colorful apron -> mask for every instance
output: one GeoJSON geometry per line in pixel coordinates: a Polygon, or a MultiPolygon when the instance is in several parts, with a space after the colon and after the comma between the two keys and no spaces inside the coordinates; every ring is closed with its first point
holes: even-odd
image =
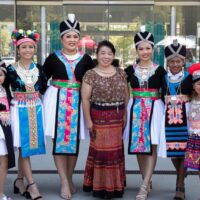
{"type": "Polygon", "coordinates": [[[165,125],[166,143],[167,157],[184,157],[185,153],[186,146],[188,138],[188,128],[187,123],[186,106],[185,106],[188,101],[189,103],[189,97],[186,95],[177,95],[177,93],[176,88],[181,87],[181,82],[177,83],[169,83],[166,75],[166,81],[169,88],[169,91],[170,95],[165,96],[165,104],[166,108],[165,113],[165,125]]]}
{"type": "Polygon", "coordinates": [[[129,153],[130,154],[151,154],[152,150],[151,149],[151,140],[150,127],[153,108],[154,100],[156,100],[159,98],[159,94],[158,90],[154,89],[136,88],[135,90],[134,88],[132,92],[133,96],[133,103],[131,109],[131,116],[130,121],[131,119],[129,145],[128,149],[129,153]]]}
{"type": "Polygon", "coordinates": [[[28,157],[32,155],[45,154],[45,144],[44,137],[43,118],[42,107],[42,103],[39,97],[39,93],[37,92],[14,92],[14,99],[17,103],[18,112],[19,120],[19,128],[20,136],[21,148],[22,156],[23,158],[28,157]]]}
{"type": "Polygon", "coordinates": [[[70,61],[63,55],[61,51],[57,51],[56,54],[57,56],[65,66],[69,80],[52,80],[51,85],[58,88],[57,108],[56,119],[54,145],[53,150],[53,154],[61,154],[76,155],[78,154],[79,140],[79,126],[80,112],[79,114],[80,106],[80,86],[81,86],[80,82],[76,81],[75,75],[74,73],[76,66],[83,56],[82,53],[75,61],[70,61]]]}

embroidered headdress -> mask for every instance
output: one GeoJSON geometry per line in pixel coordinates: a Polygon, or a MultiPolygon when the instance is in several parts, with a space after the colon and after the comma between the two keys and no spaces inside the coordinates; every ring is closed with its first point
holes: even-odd
{"type": "Polygon", "coordinates": [[[136,48],[137,48],[140,43],[145,42],[146,42],[152,45],[153,48],[154,46],[154,38],[152,34],[153,33],[151,33],[147,31],[143,31],[145,32],[140,32],[136,33],[136,36],[135,34],[134,40],[136,48]]]}
{"type": "Polygon", "coordinates": [[[17,29],[13,31],[11,37],[15,45],[18,46],[23,43],[26,42],[30,42],[34,44],[34,45],[39,41],[40,37],[40,35],[34,31],[29,30],[25,31],[22,29],[17,30],[17,29]]]}
{"type": "Polygon", "coordinates": [[[195,83],[195,82],[200,80],[200,63],[196,63],[192,65],[191,65],[188,70],[189,72],[193,77],[193,83],[195,83]]]}
{"type": "Polygon", "coordinates": [[[78,22],[75,18],[75,14],[68,14],[68,19],[61,22],[60,25],[60,35],[61,37],[66,33],[73,31],[77,33],[79,36],[80,34],[80,25],[79,20],[78,22]]]}
{"type": "Polygon", "coordinates": [[[175,57],[178,57],[184,60],[185,60],[186,54],[186,47],[185,45],[181,45],[177,40],[174,40],[173,43],[165,47],[165,56],[167,60],[169,60],[175,57]]]}
{"type": "Polygon", "coordinates": [[[0,60],[0,71],[1,69],[4,73],[5,75],[7,72],[7,71],[5,63],[3,60],[0,60]]]}

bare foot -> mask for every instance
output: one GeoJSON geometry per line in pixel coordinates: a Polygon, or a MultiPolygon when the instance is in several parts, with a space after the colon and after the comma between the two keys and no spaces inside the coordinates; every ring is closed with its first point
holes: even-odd
{"type": "Polygon", "coordinates": [[[77,192],[77,190],[73,182],[71,181],[69,184],[70,190],[72,195],[73,194],[77,192]]]}
{"type": "Polygon", "coordinates": [[[65,199],[66,200],[70,200],[72,197],[70,189],[68,184],[61,184],[61,189],[60,194],[61,198],[65,199]]]}

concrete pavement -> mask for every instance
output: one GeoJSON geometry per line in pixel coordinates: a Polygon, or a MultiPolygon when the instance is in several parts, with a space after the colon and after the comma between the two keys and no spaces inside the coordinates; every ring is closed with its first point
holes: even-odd
{"type": "MultiPolygon", "coordinates": [[[[55,174],[55,168],[51,154],[52,148],[51,139],[47,139],[47,155],[38,156],[32,157],[32,167],[35,171],[34,178],[45,200],[60,200],[59,193],[60,187],[59,182],[59,178],[57,174],[55,174]]],[[[171,163],[170,159],[163,159],[159,158],[157,163],[156,170],[156,174],[153,175],[153,188],[148,199],[151,200],[172,200],[175,192],[175,181],[176,177],[173,173],[174,169],[171,163]]],[[[127,155],[127,145],[125,142],[126,160],[126,170],[128,170],[129,174],[127,174],[127,185],[123,199],[126,200],[134,200],[141,182],[141,176],[138,172],[138,167],[137,162],[135,156],[127,155]]],[[[200,181],[197,175],[189,175],[186,179],[186,200],[197,200],[200,196],[200,181]]],[[[98,198],[93,198],[91,193],[84,193],[82,190],[83,174],[74,174],[74,182],[77,188],[77,193],[73,195],[73,200],[85,200],[96,199],[98,198]]],[[[84,169],[89,145],[89,140],[81,142],[80,148],[80,152],[76,168],[81,173],[84,169]]],[[[11,196],[15,200],[22,200],[25,199],[21,196],[13,194],[13,182],[16,176],[15,171],[16,173],[17,168],[15,168],[10,171],[7,179],[6,190],[6,194],[11,196]]]]}

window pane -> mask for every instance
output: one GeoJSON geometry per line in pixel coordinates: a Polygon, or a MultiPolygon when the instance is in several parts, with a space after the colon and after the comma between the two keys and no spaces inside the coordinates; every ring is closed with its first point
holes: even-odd
{"type": "Polygon", "coordinates": [[[146,30],[151,31],[153,34],[154,28],[153,30],[154,25],[153,18],[152,6],[145,6],[127,5],[121,6],[123,5],[117,6],[110,6],[109,19],[108,18],[109,24],[109,29],[110,39],[114,44],[116,48],[117,51],[116,58],[120,60],[121,64],[122,67],[126,67],[128,65],[133,64],[133,62],[135,62],[137,56],[134,44],[134,35],[139,31],[141,26],[144,25],[146,30]]]}
{"type": "Polygon", "coordinates": [[[15,62],[15,56],[14,58],[15,53],[13,44],[11,39],[11,35],[12,31],[14,28],[14,0],[12,5],[12,1],[8,4],[5,3],[7,2],[0,1],[0,57],[4,60],[7,65],[15,62]]]}
{"type": "Polygon", "coordinates": [[[93,57],[95,57],[95,47],[98,42],[104,39],[108,39],[108,21],[109,11],[107,5],[78,5],[65,5],[64,8],[64,17],[67,18],[67,14],[70,13],[75,13],[76,17],[80,22],[81,26],[81,36],[82,40],[79,47],[81,50],[87,53],[93,57]]]}

